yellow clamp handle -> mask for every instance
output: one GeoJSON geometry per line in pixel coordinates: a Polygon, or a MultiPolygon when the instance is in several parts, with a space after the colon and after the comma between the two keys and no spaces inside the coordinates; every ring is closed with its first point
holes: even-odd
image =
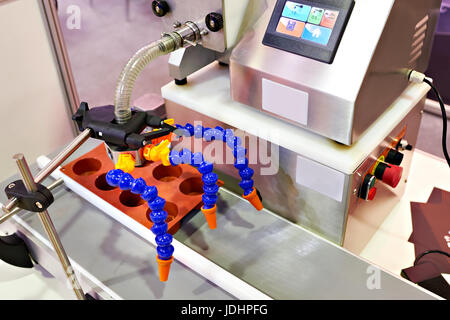
{"type": "Polygon", "coordinates": [[[168,124],[173,126],[175,124],[175,120],[172,118],[164,120],[164,123],[168,124]]]}
{"type": "Polygon", "coordinates": [[[136,161],[135,162],[135,158],[130,154],[123,153],[119,155],[119,157],[118,161],[115,166],[116,169],[119,169],[125,172],[130,173],[134,170],[136,161]]]}
{"type": "MultiPolygon", "coordinates": [[[[166,139],[170,142],[172,141],[172,133],[169,133],[168,135],[155,139],[152,140],[152,144],[156,145],[160,143],[161,142],[166,139]]],[[[168,124],[174,127],[175,121],[174,119],[167,119],[163,121],[165,122],[164,123],[168,124]]],[[[154,129],[153,132],[161,130],[162,129],[154,129]]]]}
{"type": "Polygon", "coordinates": [[[170,166],[171,164],[169,158],[170,151],[169,147],[168,147],[170,143],[168,140],[163,140],[159,145],[155,146],[146,146],[145,150],[144,151],[144,156],[146,160],[156,162],[161,160],[163,165],[166,166],[170,166]]]}

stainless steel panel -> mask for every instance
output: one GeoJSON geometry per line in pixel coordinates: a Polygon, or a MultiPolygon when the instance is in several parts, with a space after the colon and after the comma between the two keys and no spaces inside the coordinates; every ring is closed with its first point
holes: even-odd
{"type": "Polygon", "coordinates": [[[175,22],[193,21],[197,23],[201,30],[205,30],[200,45],[193,48],[189,48],[172,53],[169,61],[170,73],[171,77],[179,80],[183,79],[217,59],[228,64],[232,49],[241,38],[247,29],[252,26],[256,22],[267,7],[265,0],[242,0],[238,1],[232,0],[212,1],[186,1],[169,1],[173,11],[163,18],[167,30],[170,30],[175,22]],[[218,32],[211,32],[205,29],[205,16],[211,12],[218,12],[223,14],[224,24],[224,28],[218,32]],[[221,2],[220,10],[213,9],[218,7],[221,2]]]}
{"type": "Polygon", "coordinates": [[[217,53],[211,50],[205,48],[201,46],[190,46],[192,47],[184,48],[180,49],[175,52],[171,53],[168,63],[169,63],[169,76],[175,79],[181,80],[183,79],[217,59],[217,53]]]}
{"type": "Polygon", "coordinates": [[[396,71],[404,69],[413,69],[423,73],[427,70],[431,53],[431,49],[438,19],[441,0],[396,0],[391,12],[363,81],[355,103],[352,141],[356,141],[363,132],[370,126],[399,95],[405,89],[408,84],[404,75],[396,71]]]}
{"type": "MultiPolygon", "coordinates": [[[[254,180],[256,188],[261,192],[264,206],[275,213],[316,233],[337,244],[342,244],[348,201],[347,197],[351,176],[345,174],[345,187],[343,201],[341,202],[334,200],[306,187],[299,185],[296,181],[296,170],[297,154],[291,151],[251,135],[246,135],[246,148],[249,148],[250,140],[257,141],[257,149],[248,153],[257,155],[261,152],[268,155],[273,154],[272,165],[278,169],[271,175],[260,175],[261,170],[267,169],[267,164],[262,164],[260,159],[249,158],[250,165],[255,171],[254,180]],[[266,150],[259,150],[263,146],[266,150]]],[[[236,130],[233,127],[181,106],[171,101],[166,101],[166,109],[168,116],[184,123],[193,123],[200,120],[205,128],[219,126],[236,130]]],[[[215,163],[214,166],[221,179],[225,181],[228,189],[238,194],[243,193],[238,184],[240,180],[238,172],[232,164],[221,164],[215,163]]],[[[180,142],[173,142],[175,148],[187,147],[192,150],[195,144],[193,139],[183,138],[180,142]]],[[[195,146],[199,146],[205,151],[211,143],[200,142],[196,140],[195,146]]],[[[208,152],[204,152],[205,157],[208,161],[213,161],[208,152]]],[[[223,147],[222,154],[226,155],[230,148],[223,147]]],[[[235,134],[242,137],[244,136],[237,130],[235,134]]],[[[233,159],[233,155],[229,155],[225,159],[233,159]]]]}
{"type": "Polygon", "coordinates": [[[361,252],[382,223],[392,210],[398,203],[406,188],[414,149],[410,151],[403,151],[404,157],[401,165],[404,169],[402,179],[397,187],[394,189],[386,185],[380,181],[376,182],[377,193],[374,201],[362,201],[353,195],[354,191],[358,189],[366,172],[373,164],[380,155],[406,126],[406,133],[404,139],[415,148],[417,140],[425,101],[425,97],[398,125],[358,168],[352,178],[352,182],[349,195],[350,199],[343,246],[347,249],[357,254],[361,252]]]}
{"type": "MultiPolygon", "coordinates": [[[[440,0],[356,0],[356,4],[343,37],[333,64],[323,63],[263,45],[262,40],[273,9],[274,2],[251,31],[247,33],[232,53],[230,67],[233,99],[262,110],[262,78],[267,79],[309,93],[309,111],[307,129],[350,146],[405,89],[407,84],[406,78],[399,73],[405,68],[414,67],[422,71],[428,63],[430,46],[438,15],[440,0]],[[417,24],[428,14],[427,31],[423,40],[422,54],[417,61],[417,65],[410,65],[412,47],[417,24]]],[[[275,116],[292,123],[290,119],[271,113],[275,116]]]]}
{"type": "MultiPolygon", "coordinates": [[[[274,164],[280,170],[270,175],[262,175],[258,174],[268,164],[262,164],[261,159],[255,160],[250,159],[250,164],[256,173],[254,177],[255,185],[261,193],[264,206],[273,212],[339,245],[343,245],[346,236],[345,247],[359,254],[376,230],[381,224],[386,216],[398,202],[404,191],[405,183],[409,170],[412,152],[406,150],[403,164],[404,172],[404,179],[395,190],[379,182],[377,184],[378,192],[375,200],[368,202],[363,201],[358,198],[358,192],[363,176],[368,169],[398,134],[405,125],[407,125],[406,138],[413,146],[416,142],[424,103],[420,102],[378,146],[352,175],[345,175],[345,183],[342,191],[344,196],[341,203],[318,192],[296,183],[296,170],[297,154],[287,149],[273,145],[263,139],[250,135],[244,140],[248,149],[250,140],[257,141],[258,150],[252,150],[249,154],[260,154],[260,148],[264,145],[263,155],[268,150],[274,150],[273,154],[279,153],[279,157],[271,157],[274,164]]],[[[168,116],[184,123],[199,121],[206,127],[221,126],[225,128],[236,129],[171,101],[166,101],[166,108],[168,116]]],[[[215,168],[221,179],[225,181],[228,189],[238,194],[242,192],[238,184],[239,176],[232,164],[216,164],[215,168]]],[[[183,140],[174,143],[175,148],[179,142],[183,147],[194,148],[194,142],[183,137],[183,140]]],[[[197,141],[196,145],[204,150],[211,144],[197,141]]],[[[204,156],[211,161],[208,155],[208,151],[204,156]]],[[[240,135],[238,130],[235,135],[240,135]]]]}

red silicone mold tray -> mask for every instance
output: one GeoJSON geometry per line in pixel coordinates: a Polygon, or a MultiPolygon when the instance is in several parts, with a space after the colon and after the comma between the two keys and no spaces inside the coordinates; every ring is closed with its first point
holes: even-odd
{"type": "MultiPolygon", "coordinates": [[[[168,213],[167,223],[169,232],[173,234],[178,230],[181,219],[194,209],[200,209],[202,205],[203,184],[200,173],[193,167],[189,165],[182,165],[165,167],[159,162],[149,162],[143,167],[137,168],[131,173],[134,178],[143,178],[148,185],[157,186],[159,196],[166,200],[165,209],[168,213]]],[[[106,153],[105,145],[101,144],[81,157],[64,166],[62,172],[127,215],[146,227],[151,228],[153,224],[148,217],[150,210],[146,202],[138,195],[133,194],[129,191],[122,191],[118,188],[110,187],[106,181],[106,174],[115,167],[106,153]]]]}

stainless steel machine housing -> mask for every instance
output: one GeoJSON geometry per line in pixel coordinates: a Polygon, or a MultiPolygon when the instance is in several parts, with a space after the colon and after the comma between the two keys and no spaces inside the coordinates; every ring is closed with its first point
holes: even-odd
{"type": "Polygon", "coordinates": [[[231,61],[231,93],[234,100],[261,110],[282,119],[344,144],[352,145],[361,135],[391,104],[403,91],[408,83],[406,75],[407,69],[414,69],[424,73],[427,68],[441,0],[355,0],[355,5],[333,63],[329,64],[317,61],[284,51],[263,45],[262,41],[276,1],[271,1],[269,7],[252,31],[248,32],[232,52],[231,61]],[[291,117],[283,116],[282,108],[301,108],[294,100],[290,106],[271,106],[270,111],[263,109],[263,78],[288,88],[308,94],[307,121],[300,123],[291,117]]]}
{"type": "MultiPolygon", "coordinates": [[[[403,195],[407,182],[413,152],[404,150],[403,177],[397,188],[392,188],[379,181],[375,184],[378,190],[374,201],[365,201],[359,198],[359,191],[365,175],[383,152],[406,127],[405,141],[414,146],[417,140],[425,99],[418,99],[417,95],[409,103],[414,103],[407,115],[399,118],[395,128],[377,141],[377,145],[374,149],[368,150],[359,144],[355,147],[349,147],[318,136],[319,140],[328,141],[320,144],[324,147],[341,150],[343,159],[346,152],[354,148],[362,154],[367,154],[363,161],[351,172],[339,172],[346,177],[342,186],[342,201],[336,200],[297,182],[296,169],[298,156],[304,157],[305,155],[275,144],[275,150],[279,150],[279,156],[274,158],[279,169],[275,174],[263,175],[255,174],[254,178],[255,184],[263,196],[263,203],[266,208],[279,215],[314,232],[335,243],[341,245],[355,253],[360,253],[386,217],[403,195]]],[[[212,128],[219,126],[226,128],[237,129],[231,125],[209,116],[204,110],[196,112],[195,98],[204,89],[203,85],[216,88],[219,99],[225,105],[246,107],[227,98],[229,90],[220,84],[227,80],[213,80],[219,76],[227,77],[228,72],[211,65],[192,76],[192,85],[185,89],[170,84],[162,89],[166,102],[167,115],[180,123],[191,123],[200,122],[203,126],[212,128]]],[[[239,194],[241,190],[238,185],[239,176],[233,165],[215,163],[215,170],[230,190],[239,194]]],[[[258,140],[258,150],[262,143],[267,145],[267,150],[273,150],[271,142],[246,132],[246,148],[250,148],[248,142],[258,140]]],[[[333,163],[338,159],[310,159],[321,165],[326,161],[332,164],[326,165],[334,170],[333,163]]],[[[259,158],[258,163],[250,165],[258,173],[267,164],[261,164],[259,158]]],[[[195,146],[183,143],[183,146],[194,150],[195,146]]],[[[208,143],[202,143],[203,150],[208,147],[208,143]]],[[[252,152],[260,155],[260,150],[252,152]]],[[[206,159],[209,152],[204,152],[206,159]]],[[[367,134],[363,141],[367,141],[367,134]]],[[[238,128],[238,132],[243,128],[238,128]]]]}
{"type": "Polygon", "coordinates": [[[199,45],[181,49],[171,54],[169,62],[169,68],[170,76],[178,80],[182,80],[196,71],[216,60],[228,63],[231,50],[239,41],[247,28],[251,27],[261,15],[267,7],[266,0],[191,0],[187,1],[167,0],[170,10],[165,16],[161,18],[164,25],[165,30],[171,30],[177,27],[181,23],[188,21],[194,22],[202,31],[202,39],[199,45]],[[216,32],[209,31],[204,18],[211,13],[217,13],[222,15],[223,19],[223,28],[216,32]]]}

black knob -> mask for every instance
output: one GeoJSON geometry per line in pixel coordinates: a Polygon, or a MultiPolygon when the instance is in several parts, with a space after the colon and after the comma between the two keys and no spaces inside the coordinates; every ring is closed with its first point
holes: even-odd
{"type": "Polygon", "coordinates": [[[166,1],[162,1],[156,0],[152,2],[152,8],[153,12],[156,16],[161,17],[165,16],[170,10],[170,8],[166,1]]]}
{"type": "Polygon", "coordinates": [[[217,32],[221,30],[223,27],[223,18],[221,14],[212,12],[214,13],[212,13],[208,14],[205,19],[205,22],[208,29],[213,32],[217,32]]]}
{"type": "Polygon", "coordinates": [[[404,156],[402,153],[394,149],[390,149],[385,159],[385,162],[391,164],[399,166],[402,163],[404,156]]]}

